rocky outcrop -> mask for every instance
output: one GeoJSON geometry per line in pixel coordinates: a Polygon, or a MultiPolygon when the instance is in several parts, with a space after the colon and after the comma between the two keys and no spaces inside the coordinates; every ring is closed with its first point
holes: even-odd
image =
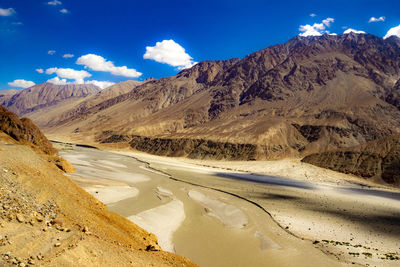
{"type": "Polygon", "coordinates": [[[25,118],[19,119],[17,115],[8,111],[5,107],[0,106],[0,131],[2,131],[17,141],[23,143],[28,143],[33,145],[46,154],[55,155],[57,151],[39,129],[30,119],[25,118]]]}
{"type": "Polygon", "coordinates": [[[308,163],[321,167],[345,173],[348,173],[365,178],[372,179],[399,186],[400,184],[400,135],[395,135],[371,142],[369,142],[363,145],[344,150],[335,151],[311,154],[302,159],[302,161],[308,163]]]}
{"type": "Polygon", "coordinates": [[[238,144],[217,142],[209,140],[199,139],[177,138],[173,139],[167,138],[152,138],[140,136],[131,136],[131,137],[119,135],[113,135],[105,139],[100,143],[105,143],[128,142],[132,148],[140,151],[162,156],[185,157],[199,159],[250,160],[255,160],[258,146],[250,144],[238,144]]]}

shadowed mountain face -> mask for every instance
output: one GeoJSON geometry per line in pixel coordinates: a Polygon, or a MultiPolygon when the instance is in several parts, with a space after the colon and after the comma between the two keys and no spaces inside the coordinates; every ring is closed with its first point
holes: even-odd
{"type": "MultiPolygon", "coordinates": [[[[251,158],[262,159],[296,156],[345,147],[350,147],[400,132],[399,86],[400,82],[400,38],[392,37],[385,40],[372,35],[352,33],[338,36],[296,37],[282,45],[272,46],[243,58],[224,61],[206,61],[184,70],[175,76],[147,82],[134,88],[129,92],[86,107],[80,112],[70,114],[46,126],[44,130],[53,134],[73,135],[73,139],[82,139],[92,136],[98,141],[117,140],[113,135],[123,136],[122,141],[145,140],[134,136],[155,138],[170,140],[181,138],[212,141],[220,143],[255,145],[256,149],[252,153],[251,158]]],[[[132,147],[149,147],[133,143],[132,147]]]]}
{"type": "Polygon", "coordinates": [[[43,108],[47,106],[55,105],[61,101],[71,98],[82,98],[86,96],[100,91],[100,88],[91,84],[79,84],[57,85],[49,83],[42,83],[20,91],[10,97],[0,97],[0,103],[11,111],[21,116],[35,110],[43,108]]]}
{"type": "Polygon", "coordinates": [[[350,173],[361,177],[373,179],[379,182],[383,181],[387,183],[399,186],[400,184],[400,135],[393,135],[395,136],[386,137],[375,141],[369,142],[360,146],[335,151],[312,154],[305,157],[302,161],[308,163],[321,167],[326,168],[345,173],[350,173]]]}
{"type": "Polygon", "coordinates": [[[53,148],[52,144],[49,141],[43,134],[36,125],[34,125],[30,119],[25,118],[19,119],[17,115],[8,111],[5,107],[0,106],[0,131],[4,132],[15,140],[23,143],[27,143],[32,144],[45,153],[52,155],[57,153],[57,150],[53,148]]]}

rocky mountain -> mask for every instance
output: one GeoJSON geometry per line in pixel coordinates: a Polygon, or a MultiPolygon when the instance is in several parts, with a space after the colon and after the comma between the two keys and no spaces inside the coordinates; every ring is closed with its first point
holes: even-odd
{"type": "Polygon", "coordinates": [[[135,87],[140,85],[144,82],[128,80],[128,81],[121,82],[97,92],[98,93],[92,93],[85,96],[79,97],[67,98],[54,104],[36,109],[35,110],[25,114],[25,115],[33,120],[42,128],[56,125],[63,121],[67,121],[84,116],[88,109],[101,103],[107,100],[129,92],[135,87]]]}
{"type": "Polygon", "coordinates": [[[377,182],[383,182],[394,185],[400,186],[400,135],[392,135],[394,136],[385,137],[378,140],[369,142],[359,146],[335,151],[311,154],[305,157],[302,161],[308,163],[321,167],[326,168],[345,173],[353,174],[367,179],[371,179],[377,182]]]}
{"type": "Polygon", "coordinates": [[[26,118],[19,119],[17,115],[9,111],[1,105],[0,108],[0,131],[8,135],[16,141],[23,143],[27,143],[31,144],[35,146],[40,150],[47,154],[52,155],[56,154],[57,152],[47,138],[43,134],[35,124],[33,124],[31,120],[26,118]]]}
{"type": "MultiPolygon", "coordinates": [[[[396,37],[384,39],[368,34],[357,34],[352,33],[335,36],[327,35],[313,37],[295,37],[284,44],[272,46],[242,58],[223,61],[204,61],[171,77],[149,81],[132,89],[127,93],[86,108],[72,116],[63,116],[63,120],[54,121],[42,129],[52,136],[74,141],[95,142],[125,142],[138,149],[167,154],[177,153],[184,156],[203,157],[208,154],[201,153],[161,151],[141,143],[145,138],[156,139],[153,144],[160,142],[174,144],[183,138],[194,141],[188,143],[199,144],[205,151],[208,145],[226,144],[235,150],[230,144],[240,144],[253,147],[247,159],[266,159],[286,157],[301,157],[310,153],[354,146],[400,132],[399,84],[400,74],[400,39],[396,37]]],[[[233,158],[242,158],[238,150],[230,152],[233,158]]],[[[170,151],[172,145],[166,145],[165,149],[170,151]]]]}
{"type": "Polygon", "coordinates": [[[21,116],[35,110],[49,106],[56,105],[60,102],[67,99],[75,99],[82,98],[100,91],[100,88],[91,84],[77,84],[57,85],[50,83],[42,83],[23,90],[20,90],[11,97],[6,97],[0,98],[1,105],[7,107],[11,111],[21,116]]]}

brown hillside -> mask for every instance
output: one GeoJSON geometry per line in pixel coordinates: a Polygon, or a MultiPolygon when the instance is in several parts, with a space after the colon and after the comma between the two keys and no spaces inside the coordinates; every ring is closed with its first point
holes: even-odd
{"type": "Polygon", "coordinates": [[[343,149],[336,151],[312,154],[306,157],[301,161],[321,167],[345,173],[350,173],[365,178],[394,185],[400,186],[400,135],[395,135],[393,136],[387,137],[355,147],[347,149],[343,149]]]}
{"type": "Polygon", "coordinates": [[[41,150],[47,154],[53,155],[57,153],[57,150],[53,148],[52,144],[50,142],[36,126],[30,119],[25,118],[19,119],[17,115],[9,111],[1,105],[0,107],[0,130],[8,135],[17,141],[24,143],[30,143],[34,145],[41,150]]]}
{"type": "Polygon", "coordinates": [[[50,83],[41,83],[43,84],[38,84],[20,91],[12,96],[8,101],[3,101],[2,105],[6,107],[11,111],[19,115],[20,116],[38,109],[57,104],[58,103],[63,100],[73,98],[80,98],[99,92],[100,88],[91,84],[77,84],[57,85],[50,83]]]}

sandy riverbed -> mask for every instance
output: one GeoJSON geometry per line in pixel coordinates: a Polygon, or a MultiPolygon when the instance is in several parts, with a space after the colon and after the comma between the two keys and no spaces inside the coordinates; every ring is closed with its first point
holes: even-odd
{"type": "MultiPolygon", "coordinates": [[[[108,203],[109,208],[134,221],[149,231],[154,232],[158,231],[161,246],[166,249],[188,257],[203,266],[295,266],[324,265],[335,266],[353,262],[380,266],[393,265],[393,261],[379,259],[386,253],[399,253],[399,225],[396,221],[399,217],[399,205],[398,194],[377,189],[375,193],[357,185],[360,181],[355,178],[315,168],[293,161],[282,161],[284,168],[276,162],[264,166],[260,163],[196,161],[186,159],[166,158],[127,151],[116,151],[120,154],[79,148],[71,151],[65,151],[61,154],[75,165],[77,173],[72,176],[80,185],[87,189],[100,186],[104,189],[119,186],[136,188],[138,193],[116,201],[108,203]],[[135,161],[131,155],[149,163],[154,169],[146,168],[145,164],[135,161]],[[166,173],[185,182],[171,180],[166,173]],[[210,189],[189,184],[189,183],[215,188],[210,189]],[[288,177],[274,177],[279,172],[288,177]],[[225,191],[238,196],[215,191],[214,189],[225,191]],[[249,172],[256,172],[263,175],[249,175],[249,172]],[[271,212],[271,218],[265,211],[271,212]],[[160,225],[160,221],[167,222],[160,225]]],[[[118,195],[110,190],[107,194],[118,195]]]]}

